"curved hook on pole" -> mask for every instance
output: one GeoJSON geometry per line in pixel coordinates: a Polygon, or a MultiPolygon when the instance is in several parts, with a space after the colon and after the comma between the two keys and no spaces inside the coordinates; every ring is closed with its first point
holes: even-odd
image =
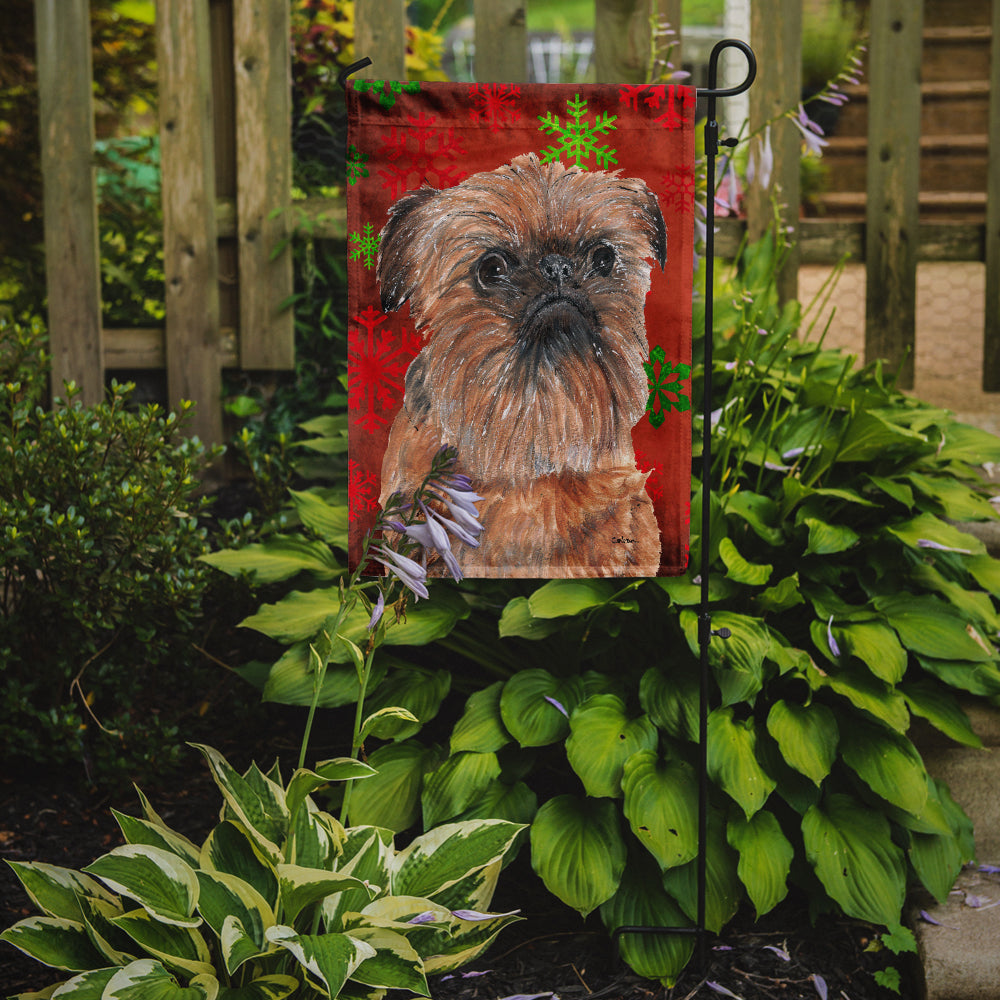
{"type": "Polygon", "coordinates": [[[372,64],[372,59],[368,57],[363,58],[341,69],[337,76],[337,82],[342,90],[346,90],[346,85],[348,77],[366,67],[372,64]]]}
{"type": "Polygon", "coordinates": [[[749,44],[741,40],[735,39],[723,39],[714,46],[710,55],[708,69],[709,87],[697,89],[697,96],[705,96],[711,99],[721,97],[735,96],[748,90],[754,81],[757,73],[757,66],[755,54],[749,44]],[[747,76],[742,83],[732,88],[717,88],[718,62],[723,51],[728,48],[736,48],[743,52],[747,60],[748,66],[747,76]]]}

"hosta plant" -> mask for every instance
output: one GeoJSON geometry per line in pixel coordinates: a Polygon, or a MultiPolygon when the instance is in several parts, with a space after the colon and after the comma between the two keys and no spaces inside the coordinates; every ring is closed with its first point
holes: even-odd
{"type": "Polygon", "coordinates": [[[446,824],[397,850],[391,831],[373,826],[345,827],[317,806],[311,795],[329,782],[370,779],[372,768],[352,758],[340,758],[297,770],[286,784],[275,767],[266,773],[254,765],[241,775],[216,750],[201,746],[224,802],[220,820],[200,846],[167,826],[141,794],[142,819],[115,813],[126,841],[79,872],[42,863],[10,863],[40,913],[6,929],[0,938],[64,974],[64,982],[34,996],[84,1000],[275,1000],[287,997],[380,998],[393,988],[428,997],[427,975],[454,969],[478,955],[517,914],[488,912],[500,867],[522,827],[500,820],[446,824]]]}

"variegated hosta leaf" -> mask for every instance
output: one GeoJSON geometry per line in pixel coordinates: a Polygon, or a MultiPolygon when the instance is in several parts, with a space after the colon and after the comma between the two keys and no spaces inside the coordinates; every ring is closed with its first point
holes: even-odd
{"type": "Polygon", "coordinates": [[[202,935],[194,929],[160,922],[149,915],[145,910],[138,909],[114,918],[111,922],[123,931],[148,953],[161,960],[168,967],[182,970],[189,975],[209,974],[213,972],[210,952],[202,935]]]}
{"type": "Polygon", "coordinates": [[[292,995],[300,987],[300,980],[288,975],[273,974],[259,977],[244,985],[237,987],[223,987],[219,994],[217,1000],[284,1000],[292,995]]]}
{"type": "Polygon", "coordinates": [[[341,874],[350,875],[360,880],[367,887],[345,890],[324,899],[321,906],[326,930],[343,930],[342,919],[345,913],[361,911],[371,901],[371,892],[386,892],[390,879],[391,858],[393,853],[391,832],[373,827],[353,827],[347,831],[342,853],[339,859],[337,869],[341,874]]]}
{"type": "Polygon", "coordinates": [[[199,891],[198,880],[192,867],[171,851],[142,844],[128,844],[114,849],[88,866],[83,870],[100,878],[111,890],[136,901],[153,917],[164,923],[185,927],[196,927],[201,921],[195,913],[199,891]]]}
{"type": "Polygon", "coordinates": [[[430,996],[421,957],[403,935],[389,929],[369,926],[360,926],[350,932],[352,938],[365,942],[375,949],[375,955],[363,961],[351,975],[352,980],[369,986],[390,989],[403,989],[425,997],[430,996]]]}
{"type": "Polygon", "coordinates": [[[123,966],[140,957],[140,952],[133,940],[121,931],[113,922],[115,918],[122,915],[124,911],[120,902],[110,903],[103,899],[87,896],[80,899],[85,924],[92,942],[105,958],[105,964],[123,966]]]}
{"type": "Polygon", "coordinates": [[[9,865],[34,904],[46,915],[79,921],[83,916],[79,900],[80,896],[89,896],[113,903],[117,900],[96,879],[75,870],[38,862],[8,861],[9,865]]]}
{"type": "MultiPolygon", "coordinates": [[[[655,863],[638,855],[630,859],[617,892],[600,907],[600,915],[607,930],[612,933],[619,927],[649,926],[654,927],[688,927],[692,924],[675,901],[663,889],[655,863]]],[[[692,956],[695,936],[688,934],[622,934],[619,939],[619,950],[622,957],[635,972],[642,976],[657,980],[671,987],[692,956]]]]}
{"type": "Polygon", "coordinates": [[[230,944],[238,941],[238,961],[232,947],[224,948],[226,954],[227,970],[231,975],[244,960],[266,950],[265,929],[275,924],[275,915],[270,905],[250,884],[226,873],[198,871],[200,894],[198,908],[207,923],[222,941],[227,921],[233,920],[238,922],[239,928],[230,928],[229,934],[230,944]],[[246,954],[247,949],[243,942],[243,938],[248,938],[253,949],[252,955],[246,954]]]}
{"type": "Polygon", "coordinates": [[[73,977],[60,985],[50,993],[52,988],[41,993],[21,994],[10,1000],[27,1000],[33,998],[51,997],[57,1000],[101,1000],[106,986],[119,970],[119,966],[92,970],[73,977]]]}
{"type": "Polygon", "coordinates": [[[499,858],[494,862],[473,872],[444,889],[435,893],[434,900],[452,911],[465,908],[483,911],[489,910],[498,882],[500,873],[506,858],[499,858]]]}
{"type": "Polygon", "coordinates": [[[883,925],[892,925],[899,922],[905,891],[905,866],[901,849],[893,843],[889,824],[883,814],[865,806],[847,794],[831,794],[821,803],[810,808],[803,819],[802,827],[806,856],[826,890],[848,916],[883,925]]]}
{"type": "Polygon", "coordinates": [[[360,779],[374,776],[377,772],[373,767],[353,758],[336,758],[319,763],[313,770],[303,768],[297,769],[289,782],[285,795],[286,806],[290,814],[294,815],[306,798],[318,789],[333,781],[360,779]]]}
{"type": "Polygon", "coordinates": [[[173,853],[193,867],[197,866],[199,857],[199,848],[184,836],[162,825],[150,821],[129,816],[113,809],[111,810],[127,842],[131,844],[142,844],[159,848],[173,853]]]}
{"type": "Polygon", "coordinates": [[[419,836],[394,858],[390,890],[395,894],[412,895],[432,898],[465,877],[500,860],[510,848],[522,826],[501,820],[483,820],[446,824],[419,836]]]}
{"type": "Polygon", "coordinates": [[[454,921],[449,933],[441,932],[439,941],[424,958],[424,969],[427,974],[439,974],[455,970],[478,958],[489,946],[504,927],[522,918],[515,912],[496,914],[478,914],[475,919],[465,919],[462,915],[469,911],[452,911],[454,921]]]}
{"type": "Polygon", "coordinates": [[[287,861],[309,868],[328,869],[334,868],[345,836],[344,829],[334,817],[317,809],[310,798],[294,815],[290,832],[289,842],[284,846],[287,861]]]}
{"type": "Polygon", "coordinates": [[[265,856],[242,824],[231,821],[224,821],[215,827],[201,848],[200,869],[211,872],[216,871],[234,876],[251,885],[273,908],[277,905],[278,893],[277,874],[272,864],[265,856]]]}
{"type": "Polygon", "coordinates": [[[581,799],[567,794],[550,799],[541,806],[532,825],[530,834],[532,865],[550,891],[567,904],[585,916],[614,894],[619,885],[626,861],[626,847],[621,835],[616,804],[606,799],[581,799]]]}
{"type": "Polygon", "coordinates": [[[246,828],[267,858],[276,864],[281,854],[279,845],[286,836],[289,817],[283,788],[253,768],[245,777],[238,774],[218,751],[205,745],[193,744],[206,757],[216,783],[229,809],[246,828]]]}
{"type": "Polygon", "coordinates": [[[635,719],[628,718],[623,700],[614,695],[593,695],[574,710],[570,720],[571,733],[566,742],[566,753],[570,765],[581,780],[588,796],[618,798],[622,793],[621,788],[623,767],[627,759],[639,750],[654,750],[658,741],[658,730],[646,714],[635,719]]]}
{"type": "Polygon", "coordinates": [[[451,754],[461,751],[495,752],[510,742],[511,736],[503,725],[500,708],[500,696],[504,685],[502,681],[498,681],[486,688],[476,692],[468,698],[463,715],[454,726],[450,743],[451,754]]]}
{"type": "Polygon", "coordinates": [[[105,966],[105,960],[95,949],[82,923],[64,918],[35,916],[20,921],[0,933],[0,941],[5,941],[42,963],[51,967],[71,971],[81,971],[105,966]]]}
{"type": "Polygon", "coordinates": [[[761,808],[777,784],[760,766],[756,754],[756,735],[753,718],[738,722],[733,717],[733,707],[714,709],[708,719],[707,767],[710,778],[733,798],[741,807],[748,818],[761,808]]]}
{"type": "Polygon", "coordinates": [[[727,838],[730,845],[740,853],[737,872],[759,917],[768,912],[788,894],[787,879],[795,850],[783,833],[775,816],[766,810],[760,810],[750,820],[737,816],[728,823],[727,838]]]}
{"type": "Polygon", "coordinates": [[[818,786],[830,772],[835,758],[839,737],[839,731],[833,712],[826,706],[815,701],[806,706],[777,699],[769,712],[766,725],[769,733],[778,743],[783,758],[792,767],[809,778],[818,786]]]}
{"type": "Polygon", "coordinates": [[[109,981],[102,996],[102,1000],[216,1000],[219,994],[219,984],[213,975],[200,975],[191,980],[187,987],[180,986],[174,976],[158,962],[150,959],[141,959],[118,971],[109,981]]]}
{"type": "Polygon", "coordinates": [[[370,899],[375,893],[358,878],[335,871],[326,871],[293,865],[281,864],[277,868],[280,886],[282,910],[285,918],[293,921],[305,907],[336,893],[349,889],[361,889],[369,894],[370,899]]]}
{"type": "Polygon", "coordinates": [[[698,851],[697,782],[690,765],[676,760],[661,761],[654,751],[646,750],[635,754],[626,761],[623,774],[624,812],[636,837],[657,861],[662,870],[686,863],[696,856],[698,851]]]}
{"type": "Polygon", "coordinates": [[[365,942],[342,933],[333,933],[318,935],[299,935],[289,926],[277,925],[268,929],[266,933],[269,941],[289,951],[312,980],[319,983],[332,997],[337,996],[347,980],[364,961],[375,956],[375,949],[365,942]]]}

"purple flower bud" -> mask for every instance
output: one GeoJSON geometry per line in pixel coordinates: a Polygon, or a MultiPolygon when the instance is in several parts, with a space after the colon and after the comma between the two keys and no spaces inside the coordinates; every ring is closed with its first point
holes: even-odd
{"type": "Polygon", "coordinates": [[[833,616],[832,613],[828,621],[827,633],[828,645],[833,656],[839,658],[841,655],[841,651],[838,644],[835,639],[832,632],[832,626],[833,616]]]}
{"type": "Polygon", "coordinates": [[[436,921],[436,914],[432,911],[424,911],[407,921],[408,924],[422,924],[436,921]]]}
{"type": "Polygon", "coordinates": [[[558,700],[551,696],[545,695],[543,699],[552,705],[563,715],[568,718],[569,714],[563,705],[558,700]]]}
{"type": "Polygon", "coordinates": [[[418,597],[430,597],[426,585],[426,570],[418,563],[408,557],[383,546],[377,546],[372,550],[375,554],[374,558],[384,566],[418,597]]]}
{"type": "Polygon", "coordinates": [[[385,607],[384,594],[379,590],[377,602],[374,608],[367,627],[369,632],[373,631],[382,617],[385,607]]]}
{"type": "Polygon", "coordinates": [[[815,989],[821,1000],[827,1000],[828,996],[828,987],[823,977],[817,974],[813,974],[811,977],[815,989]]]}

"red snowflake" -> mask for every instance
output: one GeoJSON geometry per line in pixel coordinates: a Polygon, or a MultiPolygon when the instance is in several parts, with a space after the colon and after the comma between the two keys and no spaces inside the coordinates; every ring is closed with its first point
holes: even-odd
{"type": "Polygon", "coordinates": [[[487,124],[491,132],[498,132],[520,121],[521,114],[513,105],[515,100],[519,99],[521,95],[520,85],[514,84],[486,83],[482,84],[469,84],[469,96],[474,104],[469,113],[474,125],[487,124]]]}
{"type": "Polygon", "coordinates": [[[659,505],[664,497],[662,482],[664,467],[663,462],[655,462],[647,458],[645,454],[636,449],[635,453],[636,465],[640,472],[652,472],[646,482],[646,491],[655,505],[659,505]]]}
{"type": "Polygon", "coordinates": [[[689,167],[684,167],[673,170],[662,177],[663,199],[665,204],[680,213],[684,213],[690,210],[695,194],[695,177],[693,169],[689,167]]]}
{"type": "Polygon", "coordinates": [[[353,318],[354,328],[348,330],[348,403],[358,426],[370,432],[390,422],[403,392],[403,377],[410,361],[420,349],[420,341],[416,335],[404,329],[402,339],[396,338],[391,331],[375,329],[388,317],[370,305],[363,313],[353,318]]]}
{"type": "Polygon", "coordinates": [[[458,161],[466,155],[461,136],[456,137],[454,128],[437,128],[436,117],[420,113],[417,118],[408,115],[409,128],[401,129],[394,126],[383,138],[380,153],[387,165],[377,171],[383,180],[383,187],[388,188],[394,200],[406,191],[418,188],[434,179],[434,186],[441,188],[452,186],[465,178],[466,173],[459,169],[458,161]]]}
{"type": "Polygon", "coordinates": [[[349,475],[348,485],[349,519],[353,521],[376,509],[378,505],[378,482],[375,473],[370,470],[364,471],[358,462],[349,459],[348,465],[349,475]]]}
{"type": "Polygon", "coordinates": [[[665,109],[663,113],[654,120],[664,128],[673,130],[681,127],[684,115],[690,108],[695,97],[692,89],[674,84],[660,84],[658,85],[620,85],[619,90],[619,102],[637,110],[640,101],[655,110],[665,109]]]}

